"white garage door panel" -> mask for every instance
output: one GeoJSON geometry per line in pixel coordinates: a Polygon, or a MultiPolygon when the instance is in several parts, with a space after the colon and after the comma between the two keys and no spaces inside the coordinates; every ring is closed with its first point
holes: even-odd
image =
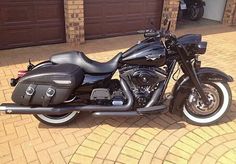
{"type": "Polygon", "coordinates": [[[227,0],[203,0],[206,2],[206,6],[203,8],[205,9],[204,13],[203,18],[219,21],[221,21],[223,17],[226,1],[227,0]]]}

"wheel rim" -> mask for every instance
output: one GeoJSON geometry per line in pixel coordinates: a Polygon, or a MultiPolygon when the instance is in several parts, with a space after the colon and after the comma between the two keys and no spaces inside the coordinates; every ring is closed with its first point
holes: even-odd
{"type": "Polygon", "coordinates": [[[197,89],[193,89],[192,92],[189,97],[187,102],[186,103],[186,109],[192,113],[199,116],[206,116],[215,113],[219,108],[221,104],[220,101],[220,94],[215,87],[212,86],[208,84],[205,84],[203,88],[203,90],[208,99],[209,103],[209,105],[204,105],[203,101],[201,100],[199,95],[196,90],[197,89]]]}
{"type": "Polygon", "coordinates": [[[50,115],[38,114],[37,116],[44,121],[52,124],[57,124],[64,123],[69,121],[73,118],[74,118],[75,115],[79,113],[79,112],[74,111],[74,112],[64,114],[60,115],[50,115]]]}
{"type": "Polygon", "coordinates": [[[195,7],[192,7],[190,11],[191,18],[193,19],[197,18],[199,11],[199,9],[195,7]]]}
{"type": "Polygon", "coordinates": [[[213,84],[217,86],[219,90],[222,95],[220,96],[222,105],[215,113],[207,116],[198,117],[200,116],[195,115],[188,110],[187,109],[186,105],[187,104],[183,105],[183,112],[186,117],[190,120],[196,123],[202,124],[206,124],[211,123],[217,120],[224,115],[224,114],[227,110],[230,103],[230,94],[226,88],[222,83],[218,82],[214,83],[213,84]]]}

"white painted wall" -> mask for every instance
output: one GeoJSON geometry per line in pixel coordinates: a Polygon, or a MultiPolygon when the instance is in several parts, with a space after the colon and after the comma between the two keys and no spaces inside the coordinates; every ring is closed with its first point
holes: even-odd
{"type": "Polygon", "coordinates": [[[204,8],[205,11],[204,12],[203,18],[219,21],[222,21],[223,16],[226,2],[226,0],[204,0],[206,4],[206,6],[204,8]]]}

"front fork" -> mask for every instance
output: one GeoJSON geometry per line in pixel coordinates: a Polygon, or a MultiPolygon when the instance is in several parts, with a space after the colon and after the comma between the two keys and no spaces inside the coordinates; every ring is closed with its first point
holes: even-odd
{"type": "MultiPolygon", "coordinates": [[[[204,104],[209,105],[210,102],[209,101],[202,88],[201,83],[199,80],[198,76],[197,76],[195,67],[192,65],[191,61],[187,58],[189,55],[187,51],[184,46],[180,45],[178,45],[177,50],[180,56],[182,63],[181,67],[184,73],[189,76],[190,79],[193,84],[196,88],[204,104]]],[[[198,62],[197,62],[195,66],[200,67],[198,62]]]]}

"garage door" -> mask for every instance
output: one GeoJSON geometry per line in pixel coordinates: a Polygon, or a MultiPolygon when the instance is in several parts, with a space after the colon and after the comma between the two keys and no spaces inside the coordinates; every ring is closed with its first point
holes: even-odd
{"type": "Polygon", "coordinates": [[[64,42],[65,40],[64,10],[64,4],[63,0],[4,0],[0,0],[0,49],[13,48],[27,46],[47,44],[64,42]]]}
{"type": "Polygon", "coordinates": [[[224,13],[226,2],[226,0],[204,0],[206,4],[204,7],[204,13],[203,18],[209,19],[211,20],[222,21],[224,13]]]}
{"type": "Polygon", "coordinates": [[[161,17],[163,4],[163,0],[84,0],[85,4],[84,8],[85,12],[85,33],[86,39],[100,38],[112,36],[117,36],[121,35],[132,34],[139,30],[150,28],[152,27],[151,22],[154,22],[155,27],[159,28],[160,26],[161,17]]]}

